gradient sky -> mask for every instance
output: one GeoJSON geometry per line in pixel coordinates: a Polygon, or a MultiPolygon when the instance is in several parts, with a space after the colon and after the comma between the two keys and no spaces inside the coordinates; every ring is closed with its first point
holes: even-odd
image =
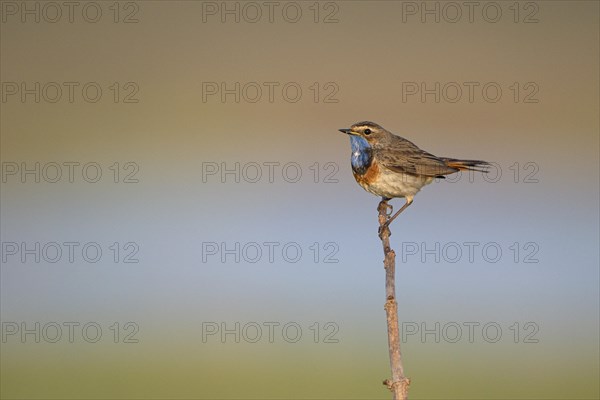
{"type": "Polygon", "coordinates": [[[402,344],[405,371],[412,380],[412,399],[598,398],[599,355],[599,6],[595,1],[499,2],[498,22],[491,6],[476,8],[470,23],[466,7],[454,24],[454,10],[439,2],[439,23],[433,14],[421,16],[423,2],[343,1],[325,3],[283,2],[274,9],[272,22],[264,5],[256,23],[254,7],[239,2],[239,23],[231,13],[221,20],[222,2],[166,1],[130,2],[92,2],[83,15],[84,2],[73,11],[73,20],[38,1],[40,23],[16,2],[0,2],[1,158],[2,164],[0,306],[3,337],[0,359],[0,393],[3,398],[131,398],[234,399],[278,398],[385,399],[390,395],[380,382],[389,376],[384,304],[384,275],[376,214],[378,199],[360,188],[351,176],[349,139],[336,130],[370,119],[439,156],[494,161],[494,176],[464,175],[425,187],[408,210],[392,226],[391,246],[396,250],[399,317],[407,335],[402,344]],[[78,328],[91,323],[103,330],[97,343],[90,343],[78,328]],[[35,330],[38,322],[40,338],[21,334],[22,327],[35,330]],[[77,242],[73,263],[68,259],[68,242],[77,242]],[[65,323],[78,323],[72,344],[65,323]],[[55,325],[62,326],[62,338],[51,344],[55,325]],[[234,89],[239,81],[239,91],[221,98],[221,87],[234,89]],[[40,179],[22,172],[39,164],[40,179]],[[86,101],[98,87],[103,91],[97,102],[86,101]],[[38,242],[40,262],[22,248],[34,249],[38,242]],[[220,338],[221,327],[235,331],[239,331],[220,338]],[[92,260],[97,247],[103,252],[98,262],[92,260]],[[22,84],[35,92],[22,97],[22,84]],[[57,164],[63,175],[53,184],[57,164]],[[263,335],[252,343],[257,325],[263,335]],[[421,99],[421,88],[435,92],[421,99]],[[55,103],[57,85],[63,94],[55,103]],[[494,102],[496,88],[503,94],[494,102]],[[67,165],[73,165],[73,183],[67,165]]]}

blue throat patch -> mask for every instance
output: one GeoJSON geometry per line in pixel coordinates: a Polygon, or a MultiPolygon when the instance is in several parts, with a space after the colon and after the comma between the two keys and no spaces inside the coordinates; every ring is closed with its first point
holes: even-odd
{"type": "Polygon", "coordinates": [[[351,158],[351,163],[353,171],[360,175],[364,175],[371,164],[373,157],[372,153],[372,149],[368,142],[363,138],[359,136],[352,135],[350,138],[352,151],[351,158]]]}

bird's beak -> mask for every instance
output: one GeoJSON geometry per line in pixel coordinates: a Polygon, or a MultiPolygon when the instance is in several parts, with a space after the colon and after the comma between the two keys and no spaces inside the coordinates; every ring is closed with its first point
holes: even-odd
{"type": "Polygon", "coordinates": [[[351,129],[339,129],[339,131],[346,134],[350,134],[352,133],[351,129]]]}

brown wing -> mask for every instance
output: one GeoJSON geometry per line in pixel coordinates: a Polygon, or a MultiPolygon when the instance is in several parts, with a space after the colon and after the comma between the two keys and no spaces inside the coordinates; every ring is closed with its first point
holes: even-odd
{"type": "Polygon", "coordinates": [[[419,148],[411,142],[395,135],[393,139],[380,148],[375,148],[375,157],[385,167],[396,172],[417,175],[422,175],[435,177],[450,174],[458,171],[458,168],[449,167],[444,160],[437,157],[419,148]]]}

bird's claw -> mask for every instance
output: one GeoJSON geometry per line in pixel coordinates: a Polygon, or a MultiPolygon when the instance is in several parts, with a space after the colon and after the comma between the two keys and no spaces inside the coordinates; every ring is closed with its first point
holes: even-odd
{"type": "Polygon", "coordinates": [[[393,211],[393,206],[388,204],[387,203],[387,207],[386,207],[389,211],[388,213],[386,209],[386,215],[388,218],[392,215],[393,211]]]}
{"type": "Polygon", "coordinates": [[[383,235],[386,230],[387,230],[387,235],[390,236],[391,236],[391,232],[389,230],[389,222],[385,222],[385,223],[379,226],[378,230],[378,234],[381,239],[383,235]]]}
{"type": "Polygon", "coordinates": [[[386,202],[384,202],[384,203],[386,210],[386,216],[389,217],[392,215],[393,211],[393,206],[386,202]]]}

